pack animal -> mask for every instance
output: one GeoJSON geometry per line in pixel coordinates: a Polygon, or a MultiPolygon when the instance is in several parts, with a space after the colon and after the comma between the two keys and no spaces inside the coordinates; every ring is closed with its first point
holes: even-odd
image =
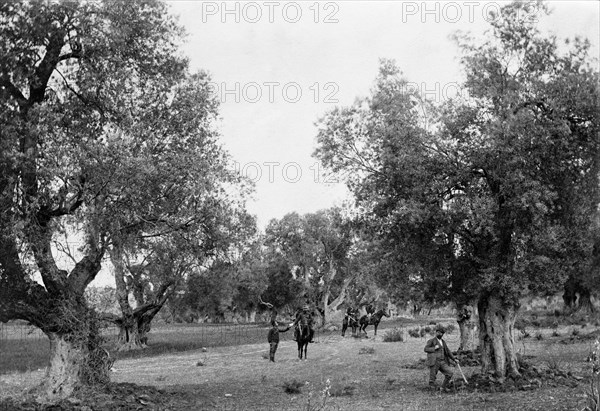
{"type": "Polygon", "coordinates": [[[381,309],[371,315],[364,315],[360,318],[359,323],[360,329],[359,327],[359,332],[363,332],[367,334],[366,328],[370,325],[374,325],[374,335],[377,336],[377,329],[380,322],[383,316],[389,317],[389,313],[382,309],[381,309]]]}
{"type": "Polygon", "coordinates": [[[310,329],[308,324],[302,322],[298,322],[297,327],[296,337],[298,349],[298,357],[300,360],[307,359],[307,348],[310,341],[310,329]]]}

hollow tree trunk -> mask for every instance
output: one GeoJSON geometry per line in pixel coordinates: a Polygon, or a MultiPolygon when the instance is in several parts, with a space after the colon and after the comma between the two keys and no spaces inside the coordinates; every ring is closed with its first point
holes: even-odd
{"type": "Polygon", "coordinates": [[[488,294],[480,297],[478,304],[479,320],[479,335],[481,351],[482,367],[482,371],[485,373],[493,371],[497,377],[503,378],[509,375],[516,376],[520,374],[514,341],[514,327],[518,306],[504,303],[497,296],[488,294]]]}
{"type": "Polygon", "coordinates": [[[461,351],[473,351],[476,347],[476,341],[475,332],[477,325],[477,321],[474,307],[471,305],[463,305],[458,311],[457,320],[460,332],[460,344],[458,350],[461,351]]]}

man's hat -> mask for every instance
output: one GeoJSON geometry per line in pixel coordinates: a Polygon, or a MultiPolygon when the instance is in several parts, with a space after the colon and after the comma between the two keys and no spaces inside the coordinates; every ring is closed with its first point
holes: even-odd
{"type": "Polygon", "coordinates": [[[440,324],[436,326],[436,331],[438,332],[445,333],[446,331],[445,327],[442,325],[440,324]]]}

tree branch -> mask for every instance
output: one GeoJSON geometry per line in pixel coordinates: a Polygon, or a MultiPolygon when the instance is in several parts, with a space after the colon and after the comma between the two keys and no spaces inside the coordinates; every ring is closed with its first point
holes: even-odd
{"type": "Polygon", "coordinates": [[[10,96],[12,96],[17,102],[20,108],[22,109],[26,106],[28,102],[22,93],[9,79],[7,75],[2,75],[0,78],[0,87],[6,89],[10,96]]]}

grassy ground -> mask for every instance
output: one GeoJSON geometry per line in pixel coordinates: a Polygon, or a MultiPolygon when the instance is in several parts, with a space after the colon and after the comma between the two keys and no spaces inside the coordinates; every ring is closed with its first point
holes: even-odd
{"type": "MultiPolygon", "coordinates": [[[[587,386],[583,381],[578,387],[544,387],[531,391],[519,391],[508,393],[472,393],[458,392],[447,394],[429,391],[427,387],[428,369],[414,367],[424,355],[423,348],[426,338],[410,338],[405,342],[382,342],[385,328],[396,324],[388,322],[374,339],[370,330],[368,339],[342,338],[338,332],[319,335],[318,342],[309,346],[307,361],[298,361],[295,343],[283,340],[278,350],[275,364],[264,359],[268,348],[266,342],[225,347],[212,347],[182,352],[163,351],[163,354],[138,358],[120,358],[114,365],[112,380],[118,383],[131,383],[161,388],[163,393],[180,399],[179,405],[169,409],[210,410],[369,410],[574,410],[583,408],[587,386]],[[324,397],[323,392],[329,383],[330,396],[324,397]],[[300,391],[295,393],[285,392],[295,387],[300,391]]],[[[540,328],[532,331],[531,336],[519,342],[519,349],[537,366],[543,368],[555,367],[583,376],[589,374],[589,365],[585,361],[591,341],[577,340],[564,344],[565,339],[573,334],[574,326],[561,326],[554,329],[540,328]]],[[[37,383],[43,375],[42,370],[23,373],[13,373],[0,376],[0,394],[9,395],[37,383]]],[[[459,343],[456,331],[446,336],[451,349],[455,349],[459,343]]],[[[192,340],[194,332],[187,336],[180,332],[179,337],[183,342],[192,340]]],[[[478,368],[463,367],[468,379],[478,368]]],[[[153,341],[158,344],[160,332],[155,328],[153,341]]]]}
{"type": "MultiPolygon", "coordinates": [[[[117,334],[116,329],[105,329],[103,333],[108,342],[106,347],[117,359],[149,357],[169,353],[183,352],[202,348],[221,347],[261,343],[265,341],[268,328],[266,324],[235,325],[231,324],[154,324],[149,336],[149,346],[145,350],[125,352],[118,352],[113,342],[117,334]]],[[[40,332],[32,328],[21,326],[3,326],[0,336],[0,375],[17,371],[24,372],[45,368],[48,363],[49,351],[49,340],[40,332]]],[[[407,319],[383,322],[379,328],[384,329],[396,326],[409,327],[428,324],[430,319],[407,319]]],[[[317,330],[315,340],[325,339],[332,335],[337,335],[339,331],[329,331],[317,330]]],[[[292,332],[280,333],[280,337],[283,342],[290,341],[293,337],[292,332]]],[[[372,334],[374,329],[370,325],[367,330],[372,334]]],[[[453,319],[445,319],[446,323],[451,323],[453,319]]],[[[346,331],[349,335],[351,330],[346,331]]]]}

